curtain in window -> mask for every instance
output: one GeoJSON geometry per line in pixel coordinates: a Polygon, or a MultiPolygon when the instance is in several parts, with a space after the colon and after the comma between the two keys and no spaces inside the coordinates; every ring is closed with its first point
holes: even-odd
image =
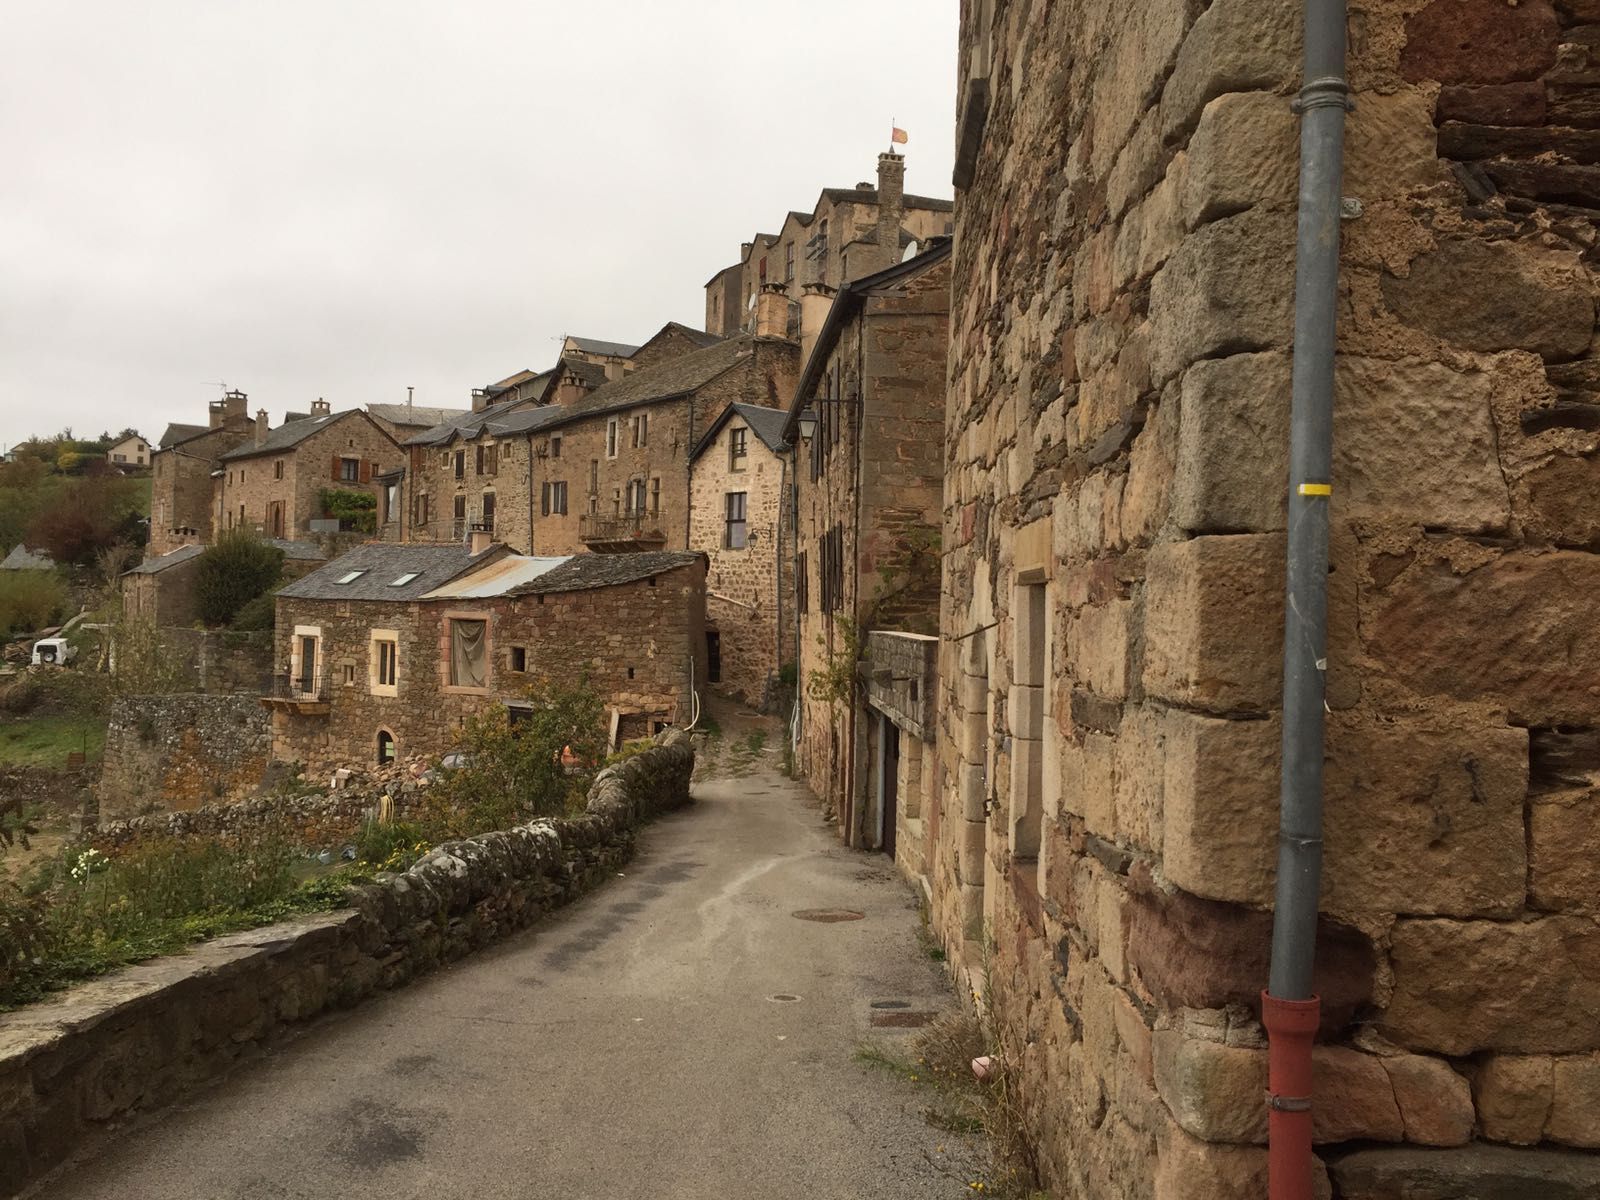
{"type": "Polygon", "coordinates": [[[452,620],[451,625],[451,649],[450,672],[452,685],[466,687],[482,687],[486,686],[485,657],[486,623],[480,620],[452,620]]]}

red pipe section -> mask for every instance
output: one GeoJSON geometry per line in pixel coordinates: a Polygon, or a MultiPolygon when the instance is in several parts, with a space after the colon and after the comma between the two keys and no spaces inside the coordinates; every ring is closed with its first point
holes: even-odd
{"type": "Polygon", "coordinates": [[[1312,1162],[1313,1119],[1312,1112],[1313,1063],[1312,1046],[1320,1021],[1320,999],[1316,996],[1304,1001],[1279,1000],[1262,991],[1262,1019],[1269,1036],[1269,1078],[1267,1102],[1269,1110],[1269,1194],[1272,1200],[1314,1200],[1312,1162]]]}

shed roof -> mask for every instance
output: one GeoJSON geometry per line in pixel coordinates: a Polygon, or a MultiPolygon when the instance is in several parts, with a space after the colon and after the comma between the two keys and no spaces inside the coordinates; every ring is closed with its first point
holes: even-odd
{"type": "Polygon", "coordinates": [[[529,595],[587,590],[635,582],[676,569],[705,561],[705,556],[698,552],[657,551],[613,554],[583,553],[569,556],[561,564],[510,590],[508,595],[529,595]]]}
{"type": "Polygon", "coordinates": [[[458,577],[470,568],[496,560],[505,550],[498,543],[474,556],[464,544],[367,543],[356,548],[278,591],[278,597],[293,599],[410,602],[458,577]],[[339,581],[353,575],[347,583],[339,581]]]}
{"type": "Polygon", "coordinates": [[[479,599],[505,595],[562,565],[570,556],[534,556],[508,555],[503,558],[467,573],[424,595],[421,599],[479,599]]]}
{"type": "Polygon", "coordinates": [[[39,551],[32,551],[19,542],[0,562],[0,570],[48,570],[54,568],[56,562],[48,555],[39,551]]]}
{"type": "MultiPolygon", "coordinates": [[[[204,544],[190,543],[156,557],[146,559],[123,574],[155,574],[197,557],[207,548],[204,544]]],[[[286,559],[300,561],[315,561],[324,559],[326,555],[315,543],[301,542],[265,537],[263,541],[283,551],[286,559]]]]}

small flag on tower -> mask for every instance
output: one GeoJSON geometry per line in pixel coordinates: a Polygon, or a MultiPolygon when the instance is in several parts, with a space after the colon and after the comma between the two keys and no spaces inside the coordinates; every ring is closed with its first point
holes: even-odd
{"type": "Polygon", "coordinates": [[[891,140],[892,144],[906,144],[908,141],[908,135],[906,131],[898,127],[892,127],[892,131],[891,140]]]}

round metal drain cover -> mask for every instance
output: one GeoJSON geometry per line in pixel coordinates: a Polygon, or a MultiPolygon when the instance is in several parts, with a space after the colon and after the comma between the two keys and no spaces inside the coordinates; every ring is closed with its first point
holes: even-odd
{"type": "Polygon", "coordinates": [[[794,1003],[800,1001],[801,997],[794,994],[778,993],[767,996],[767,1001],[778,1003],[794,1003]]]}
{"type": "Polygon", "coordinates": [[[857,911],[837,908],[795,910],[791,915],[798,919],[822,923],[834,923],[860,920],[864,919],[864,913],[857,911]]]}
{"type": "Polygon", "coordinates": [[[871,1003],[870,1008],[878,1010],[888,1010],[909,1009],[911,1006],[910,1002],[902,1000],[884,1000],[871,1003]]]}

